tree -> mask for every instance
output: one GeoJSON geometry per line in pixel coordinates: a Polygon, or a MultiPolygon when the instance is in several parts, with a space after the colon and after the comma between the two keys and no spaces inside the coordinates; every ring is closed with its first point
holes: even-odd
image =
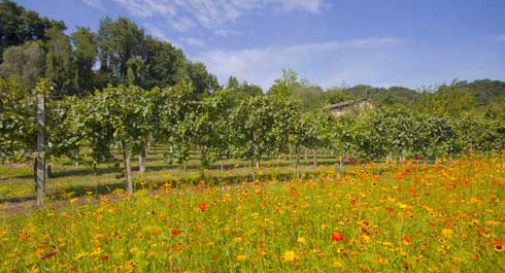
{"type": "Polygon", "coordinates": [[[85,95],[90,93],[95,86],[95,80],[93,69],[94,65],[95,65],[98,52],[96,41],[96,34],[92,32],[89,28],[83,27],[78,27],[76,31],[72,33],[71,38],[74,49],[75,84],[79,95],[85,95]]]}
{"type": "Polygon", "coordinates": [[[268,93],[269,96],[274,96],[288,98],[293,100],[297,100],[301,102],[301,111],[306,112],[313,111],[318,109],[324,106],[325,102],[320,99],[324,96],[323,91],[320,87],[312,85],[306,80],[299,80],[298,75],[294,70],[288,69],[283,69],[283,74],[282,78],[276,80],[274,84],[271,87],[268,93]]]}
{"type": "Polygon", "coordinates": [[[255,96],[259,96],[263,95],[263,91],[262,90],[259,86],[245,82],[239,83],[239,82],[235,77],[231,76],[230,77],[227,84],[226,89],[230,91],[230,95],[231,95],[237,100],[247,99],[247,98],[255,96]]]}
{"type": "Polygon", "coordinates": [[[155,86],[162,88],[174,85],[183,80],[187,80],[188,78],[186,67],[186,59],[182,51],[173,47],[173,45],[167,42],[159,41],[148,36],[145,40],[146,51],[147,77],[142,85],[145,88],[151,88],[155,86]]]}
{"type": "Polygon", "coordinates": [[[40,40],[44,41],[47,39],[46,30],[55,27],[61,29],[65,29],[65,24],[61,21],[57,21],[51,20],[45,17],[40,17],[36,12],[28,11],[24,8],[9,0],[2,0],[0,3],[0,64],[2,61],[2,57],[3,53],[8,47],[21,45],[28,42],[40,40]]]}
{"type": "Polygon", "coordinates": [[[200,62],[196,62],[194,63],[188,63],[187,65],[188,75],[193,85],[194,89],[194,99],[196,100],[206,95],[212,94],[216,92],[220,87],[215,76],[207,72],[207,70],[204,64],[200,62]]]}
{"type": "Polygon", "coordinates": [[[449,85],[444,85],[440,87],[438,91],[434,94],[434,98],[433,111],[438,114],[450,117],[456,117],[464,112],[470,112],[474,110],[475,103],[475,99],[467,88],[458,84],[458,82],[454,82],[453,84],[449,85]]]}
{"type": "Polygon", "coordinates": [[[40,77],[44,75],[45,65],[45,55],[44,51],[38,42],[30,42],[24,45],[11,47],[4,51],[3,63],[0,66],[0,76],[5,79],[9,79],[18,82],[21,88],[28,92],[29,92],[34,88],[40,77]]]}
{"type": "Polygon", "coordinates": [[[97,38],[99,47],[100,71],[105,77],[109,83],[127,83],[128,63],[131,59],[139,58],[141,62],[145,62],[145,42],[144,31],[133,22],[128,19],[120,16],[116,21],[112,21],[110,18],[106,18],[100,22],[100,25],[97,38]]]}
{"type": "Polygon", "coordinates": [[[53,83],[54,88],[53,95],[60,96],[75,94],[75,86],[76,86],[74,74],[74,64],[72,56],[72,49],[69,37],[65,35],[61,29],[55,28],[53,27],[47,31],[48,40],[45,45],[47,53],[46,56],[46,78],[53,83]]]}

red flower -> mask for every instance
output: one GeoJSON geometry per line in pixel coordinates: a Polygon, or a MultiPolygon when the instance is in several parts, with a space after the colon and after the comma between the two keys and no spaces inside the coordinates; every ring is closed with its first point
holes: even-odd
{"type": "Polygon", "coordinates": [[[331,236],[331,240],[334,242],[339,242],[344,240],[345,238],[344,234],[340,232],[333,232],[331,236]]]}
{"type": "Polygon", "coordinates": [[[56,255],[56,253],[54,250],[53,252],[49,252],[42,255],[41,258],[41,259],[45,260],[43,259],[48,259],[56,255]]]}
{"type": "Polygon", "coordinates": [[[207,211],[208,205],[205,203],[203,202],[199,204],[199,208],[201,212],[204,212],[206,209],[207,211]]]}
{"type": "Polygon", "coordinates": [[[407,245],[411,245],[412,243],[412,238],[409,236],[405,236],[403,239],[403,243],[407,245]]]}
{"type": "Polygon", "coordinates": [[[177,229],[173,229],[171,233],[173,237],[175,237],[181,234],[182,232],[181,230],[177,229]]]}
{"type": "Polygon", "coordinates": [[[109,260],[109,256],[107,255],[103,255],[103,257],[102,255],[100,259],[103,261],[108,261],[109,260]]]}

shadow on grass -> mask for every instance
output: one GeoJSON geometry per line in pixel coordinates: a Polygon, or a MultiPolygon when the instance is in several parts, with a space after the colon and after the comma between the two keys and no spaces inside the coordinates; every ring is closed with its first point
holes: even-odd
{"type": "MultiPolygon", "coordinates": [[[[114,174],[120,174],[123,172],[122,165],[116,162],[115,166],[101,167],[94,170],[91,167],[87,168],[72,169],[53,171],[49,176],[49,178],[62,178],[74,176],[99,175],[114,174]]],[[[165,164],[167,165],[149,166],[146,167],[146,172],[152,171],[156,172],[164,170],[173,170],[177,169],[182,170],[184,165],[176,164],[165,164]]],[[[225,171],[234,169],[234,165],[233,162],[228,162],[221,165],[213,165],[205,167],[205,169],[212,170],[221,170],[225,171]]],[[[261,167],[285,167],[295,165],[291,162],[267,162],[261,167]]],[[[200,163],[191,163],[186,166],[186,171],[197,171],[203,169],[200,163]]],[[[33,175],[25,175],[13,176],[6,178],[0,178],[0,181],[5,181],[15,179],[28,179],[33,178],[33,175]]],[[[335,160],[322,160],[317,163],[330,164],[336,163],[335,160]]],[[[302,160],[301,165],[309,165],[313,162],[309,160],[302,160]]],[[[132,171],[136,172],[140,171],[138,166],[133,166],[132,171]]],[[[241,167],[250,167],[248,164],[241,164],[241,167]]]]}
{"type": "MultiPolygon", "coordinates": [[[[171,188],[178,188],[178,187],[191,185],[195,186],[203,180],[208,186],[223,185],[238,185],[242,183],[252,182],[256,180],[265,181],[274,179],[274,178],[280,181],[290,181],[293,177],[293,171],[287,171],[282,173],[278,173],[274,175],[270,174],[257,175],[254,179],[252,175],[253,174],[235,175],[224,177],[217,176],[197,177],[165,180],[159,179],[152,179],[147,181],[143,187],[138,183],[133,184],[135,190],[145,189],[154,190],[165,184],[170,184],[171,188]]],[[[93,185],[74,185],[66,186],[63,190],[59,190],[55,192],[49,192],[46,194],[49,200],[65,200],[70,197],[75,198],[81,197],[92,193],[93,196],[97,197],[101,195],[106,195],[125,188],[124,182],[116,182],[114,183],[108,183],[93,185]]],[[[0,203],[16,203],[35,200],[35,195],[26,196],[1,198],[0,199],[0,203]]],[[[312,171],[305,171],[304,176],[308,179],[317,177],[316,172],[312,171]]]]}

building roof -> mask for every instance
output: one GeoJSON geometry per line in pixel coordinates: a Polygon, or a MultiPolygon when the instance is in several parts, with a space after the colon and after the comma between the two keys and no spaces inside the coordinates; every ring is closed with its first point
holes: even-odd
{"type": "Polygon", "coordinates": [[[365,101],[369,101],[368,97],[364,97],[354,100],[350,100],[334,104],[333,103],[330,107],[330,109],[334,110],[333,109],[343,108],[347,107],[352,106],[361,102],[365,101]]]}

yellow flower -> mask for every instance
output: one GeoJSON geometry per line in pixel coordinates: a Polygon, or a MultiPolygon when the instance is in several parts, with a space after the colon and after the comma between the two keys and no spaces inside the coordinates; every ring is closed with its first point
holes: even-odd
{"type": "Polygon", "coordinates": [[[451,237],[453,233],[453,230],[452,229],[448,229],[446,228],[442,230],[442,234],[446,237],[451,237]]]}
{"type": "Polygon", "coordinates": [[[389,264],[389,260],[386,258],[381,257],[379,258],[378,258],[377,262],[382,265],[386,265],[389,264]]]}
{"type": "Polygon", "coordinates": [[[365,234],[364,234],[360,236],[360,240],[364,243],[369,243],[370,241],[370,236],[369,236],[365,234]]]}
{"type": "Polygon", "coordinates": [[[231,195],[229,194],[225,194],[223,197],[223,202],[229,202],[233,199],[231,199],[231,195]]]}
{"type": "Polygon", "coordinates": [[[470,199],[468,203],[471,204],[476,204],[480,203],[480,200],[476,199],[478,198],[473,197],[471,198],[470,199]]]}
{"type": "Polygon", "coordinates": [[[343,264],[341,260],[334,260],[333,265],[333,267],[337,268],[341,268],[343,264]]]}
{"type": "Polygon", "coordinates": [[[304,237],[298,237],[297,242],[301,244],[304,244],[306,241],[304,237]]]}
{"type": "Polygon", "coordinates": [[[246,260],[246,256],[244,255],[237,255],[236,258],[237,262],[244,262],[246,260]]]}
{"type": "Polygon", "coordinates": [[[489,220],[485,222],[485,225],[493,227],[497,227],[501,225],[502,224],[498,221],[489,220]]]}
{"type": "Polygon", "coordinates": [[[397,205],[398,207],[404,209],[408,207],[407,205],[400,202],[398,202],[397,205]]]}
{"type": "Polygon", "coordinates": [[[244,238],[243,240],[243,237],[237,237],[233,239],[233,242],[238,244],[242,242],[243,242],[244,238]]]}
{"type": "Polygon", "coordinates": [[[283,257],[282,257],[284,262],[293,262],[298,258],[294,251],[285,251],[283,257]]]}

